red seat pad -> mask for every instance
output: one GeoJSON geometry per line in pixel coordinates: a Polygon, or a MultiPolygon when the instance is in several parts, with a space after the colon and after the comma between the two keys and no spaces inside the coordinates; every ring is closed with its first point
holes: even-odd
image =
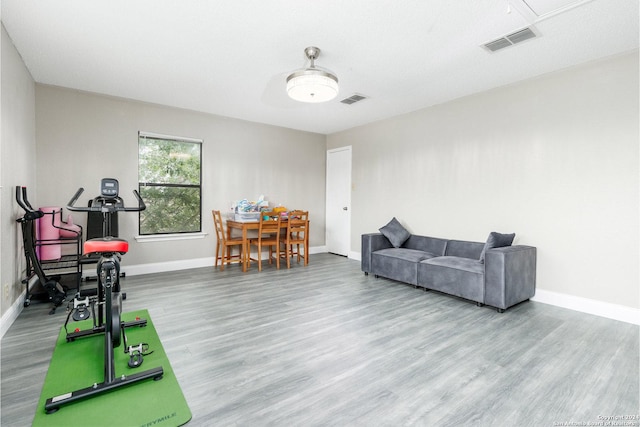
{"type": "Polygon", "coordinates": [[[113,253],[117,252],[123,254],[125,254],[128,250],[128,241],[126,240],[113,237],[107,237],[103,238],[98,238],[87,240],[84,244],[84,254],[87,255],[93,253],[111,252],[113,253]]]}

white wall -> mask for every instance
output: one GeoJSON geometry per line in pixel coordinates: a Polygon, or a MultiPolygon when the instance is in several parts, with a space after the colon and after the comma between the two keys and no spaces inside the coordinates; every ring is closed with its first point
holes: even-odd
{"type": "MultiPolygon", "coordinates": [[[[43,206],[65,206],[79,186],[86,189],[80,200],[84,203],[98,194],[100,178],[105,177],[119,178],[121,194],[127,203],[135,203],[130,191],[137,189],[138,131],[203,139],[203,231],[209,234],[205,239],[146,243],[138,243],[133,238],[137,233],[138,214],[119,214],[120,236],[129,239],[130,249],[123,262],[124,267],[213,257],[215,238],[211,209],[229,209],[231,201],[243,198],[255,199],[262,194],[272,203],[280,203],[287,207],[309,210],[312,223],[310,238],[310,246],[324,246],[325,189],[325,136],[172,108],[86,93],[38,84],[36,88],[37,164],[38,201],[43,206]]],[[[76,212],[73,219],[82,224],[87,216],[76,212]]]]}
{"type": "Polygon", "coordinates": [[[635,308],[639,308],[639,158],[638,51],[585,65],[328,136],[328,148],[351,145],[353,149],[353,178],[351,251],[360,252],[360,234],[375,231],[395,216],[414,233],[439,237],[484,241],[490,231],[516,232],[516,243],[538,247],[538,289],[635,308]]]}
{"type": "Polygon", "coordinates": [[[1,313],[3,317],[24,289],[21,281],[25,264],[22,246],[22,234],[15,220],[24,213],[15,202],[15,185],[26,186],[35,193],[35,83],[3,26],[1,32],[1,62],[2,66],[0,96],[1,100],[0,167],[0,243],[1,313]]]}
{"type": "MultiPolygon", "coordinates": [[[[517,232],[516,243],[538,246],[538,289],[635,308],[640,307],[638,285],[639,152],[638,52],[630,53],[328,136],[306,133],[176,109],[128,101],[35,84],[6,33],[2,27],[2,56],[0,182],[2,316],[24,288],[19,282],[24,265],[19,228],[14,219],[21,213],[14,201],[14,185],[28,185],[35,205],[64,205],[79,185],[86,188],[85,198],[96,192],[100,177],[117,176],[127,196],[137,181],[137,130],[204,139],[204,230],[210,237],[201,241],[136,244],[134,240],[126,261],[130,265],[212,256],[213,240],[209,209],[226,207],[232,199],[264,194],[273,202],[310,209],[314,223],[311,245],[324,245],[324,162],[326,149],[349,145],[353,146],[353,178],[351,251],[360,251],[360,234],[376,230],[395,214],[414,233],[483,241],[490,230],[517,232]],[[288,148],[296,154],[283,155],[288,148]],[[290,161],[295,155],[303,160],[290,161]],[[10,296],[5,298],[5,284],[10,296]]],[[[135,214],[121,223],[121,235],[132,236],[137,233],[135,214]]]]}

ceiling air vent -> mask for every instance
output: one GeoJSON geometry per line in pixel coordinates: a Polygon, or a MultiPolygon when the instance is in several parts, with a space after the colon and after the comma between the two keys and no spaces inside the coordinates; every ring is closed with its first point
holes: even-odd
{"type": "Polygon", "coordinates": [[[353,95],[340,101],[341,103],[345,104],[350,105],[363,100],[367,97],[362,95],[357,94],[353,94],[353,95]]]}
{"type": "Polygon", "coordinates": [[[528,27],[507,35],[500,38],[484,44],[483,47],[488,50],[492,52],[508,47],[529,39],[537,37],[537,35],[532,28],[528,27]]]}

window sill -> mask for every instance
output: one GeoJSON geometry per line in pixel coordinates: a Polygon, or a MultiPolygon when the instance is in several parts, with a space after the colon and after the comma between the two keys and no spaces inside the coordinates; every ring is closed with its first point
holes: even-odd
{"type": "Polygon", "coordinates": [[[136,241],[140,243],[144,243],[165,241],[186,240],[201,239],[206,237],[208,233],[201,232],[199,233],[177,234],[163,234],[153,235],[135,236],[136,241]]]}

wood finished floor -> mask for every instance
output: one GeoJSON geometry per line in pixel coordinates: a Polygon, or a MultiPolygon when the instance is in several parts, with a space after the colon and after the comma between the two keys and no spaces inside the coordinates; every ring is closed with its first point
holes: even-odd
{"type": "MultiPolygon", "coordinates": [[[[434,292],[425,292],[400,283],[363,275],[358,262],[330,254],[313,255],[309,265],[277,270],[267,264],[259,274],[256,267],[244,275],[236,264],[222,272],[210,268],[128,277],[123,282],[125,311],[148,309],[194,416],[188,426],[547,426],[567,422],[597,422],[602,417],[639,414],[639,327],[530,301],[501,313],[434,292]]],[[[1,426],[30,426],[59,329],[65,321],[64,309],[49,317],[47,304],[34,304],[23,311],[1,341],[1,426]]],[[[91,426],[91,420],[78,420],[78,426],[91,426]]]]}

